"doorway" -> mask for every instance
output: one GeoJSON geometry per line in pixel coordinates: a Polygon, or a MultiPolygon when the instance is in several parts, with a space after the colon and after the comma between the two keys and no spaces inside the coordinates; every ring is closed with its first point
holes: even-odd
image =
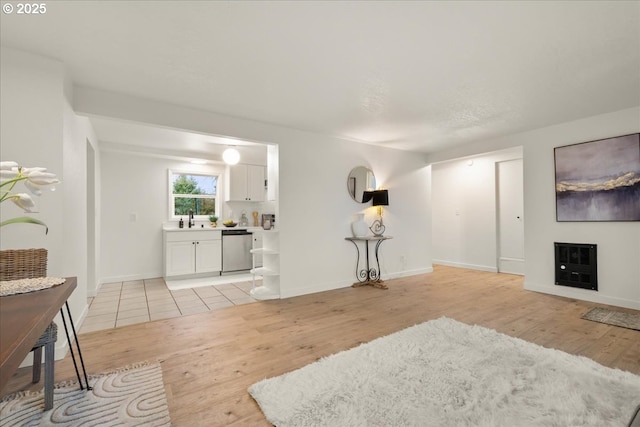
{"type": "Polygon", "coordinates": [[[523,214],[524,210],[523,193],[523,159],[518,159],[496,162],[497,206],[497,228],[498,272],[524,275],[524,219],[523,214]]]}

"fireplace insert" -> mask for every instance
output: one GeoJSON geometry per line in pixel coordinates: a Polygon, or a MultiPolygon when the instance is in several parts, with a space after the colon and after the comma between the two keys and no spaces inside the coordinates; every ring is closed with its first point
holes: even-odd
{"type": "Polygon", "coordinates": [[[565,243],[555,242],[555,284],[565,286],[594,290],[598,291],[597,268],[597,245],[593,244],[565,243]]]}

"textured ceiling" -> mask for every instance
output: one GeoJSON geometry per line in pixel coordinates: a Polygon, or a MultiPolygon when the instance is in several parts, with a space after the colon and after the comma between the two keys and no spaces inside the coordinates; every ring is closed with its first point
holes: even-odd
{"type": "Polygon", "coordinates": [[[64,62],[75,84],[103,89],[269,123],[398,148],[431,152],[478,140],[495,137],[640,105],[640,2],[476,2],[400,1],[346,2],[311,2],[131,1],[125,2],[51,1],[44,16],[28,16],[4,13],[1,17],[1,44],[44,55],[64,62]]]}

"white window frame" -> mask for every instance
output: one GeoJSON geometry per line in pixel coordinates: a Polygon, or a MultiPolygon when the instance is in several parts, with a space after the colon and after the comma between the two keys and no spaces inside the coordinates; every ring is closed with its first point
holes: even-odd
{"type": "MultiPolygon", "coordinates": [[[[185,215],[174,215],[175,207],[174,203],[175,197],[173,193],[173,184],[172,179],[173,175],[198,175],[203,176],[216,177],[216,194],[212,196],[210,195],[196,195],[198,194],[189,195],[189,198],[215,198],[215,208],[216,216],[221,217],[221,206],[220,202],[221,196],[221,184],[222,174],[217,172],[197,171],[174,169],[169,169],[168,172],[168,218],[171,220],[177,220],[185,215]]],[[[194,215],[194,220],[209,220],[209,215],[194,215]]]]}

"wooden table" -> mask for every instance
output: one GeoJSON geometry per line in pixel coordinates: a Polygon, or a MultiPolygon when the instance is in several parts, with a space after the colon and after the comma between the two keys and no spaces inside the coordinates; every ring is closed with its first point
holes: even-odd
{"type": "Polygon", "coordinates": [[[31,350],[33,346],[63,306],[77,285],[77,277],[68,277],[63,284],[39,291],[0,297],[0,391],[4,388],[8,380],[31,350]]]}

